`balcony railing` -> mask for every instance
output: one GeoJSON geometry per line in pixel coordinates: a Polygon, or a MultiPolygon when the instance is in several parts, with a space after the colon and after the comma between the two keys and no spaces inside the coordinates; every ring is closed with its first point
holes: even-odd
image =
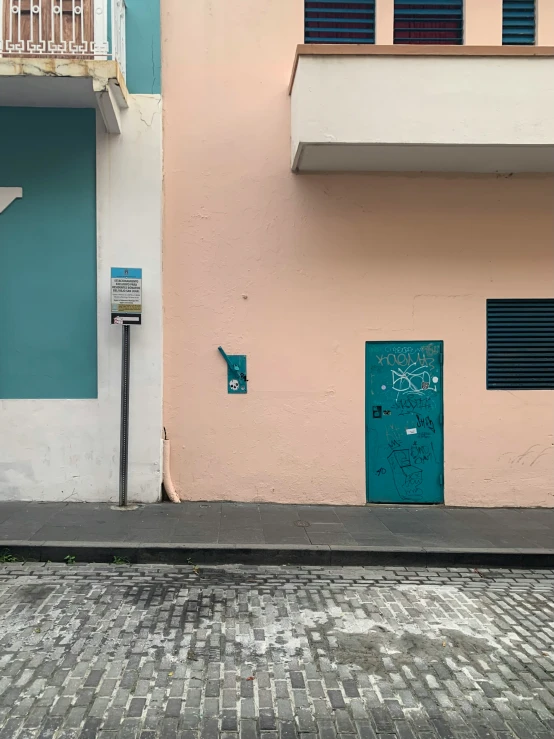
{"type": "Polygon", "coordinates": [[[0,56],[37,57],[50,57],[74,59],[112,59],[118,62],[125,75],[125,0],[0,0],[0,56]]]}

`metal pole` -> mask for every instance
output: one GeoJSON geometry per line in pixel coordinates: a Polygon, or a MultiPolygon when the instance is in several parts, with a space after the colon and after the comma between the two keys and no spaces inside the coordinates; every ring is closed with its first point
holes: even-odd
{"type": "Polygon", "coordinates": [[[127,504],[128,466],[129,419],[129,393],[130,371],[130,325],[124,325],[122,336],[122,356],[121,379],[121,416],[120,439],[120,465],[119,488],[119,506],[124,508],[127,504]]]}

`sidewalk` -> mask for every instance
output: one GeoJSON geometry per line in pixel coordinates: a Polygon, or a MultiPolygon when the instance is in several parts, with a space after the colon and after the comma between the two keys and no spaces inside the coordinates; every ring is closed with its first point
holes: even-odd
{"type": "Polygon", "coordinates": [[[128,511],[115,510],[107,504],[43,503],[0,502],[0,550],[6,549],[18,557],[61,562],[67,554],[82,562],[112,562],[115,555],[139,563],[227,563],[328,565],[335,564],[404,564],[530,566],[554,567],[554,509],[480,509],[474,508],[365,506],[361,507],[292,506],[288,505],[185,502],[179,505],[164,503],[144,506],[128,511]]]}

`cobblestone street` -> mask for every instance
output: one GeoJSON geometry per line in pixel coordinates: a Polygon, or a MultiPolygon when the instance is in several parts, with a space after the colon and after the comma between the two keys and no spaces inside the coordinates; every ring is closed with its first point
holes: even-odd
{"type": "Polygon", "coordinates": [[[554,735],[554,572],[548,571],[383,568],[201,567],[76,565],[0,564],[0,739],[178,739],[255,739],[359,737],[363,739],[470,739],[551,739],[554,735]]]}

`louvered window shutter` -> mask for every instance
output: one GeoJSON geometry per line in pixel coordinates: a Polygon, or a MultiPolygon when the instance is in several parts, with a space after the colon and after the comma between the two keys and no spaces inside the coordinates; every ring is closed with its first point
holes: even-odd
{"type": "Polygon", "coordinates": [[[554,299],[492,299],[487,301],[487,389],[554,389],[554,299]]]}
{"type": "Polygon", "coordinates": [[[343,2],[339,0],[305,0],[305,43],[354,44],[375,44],[375,0],[351,0],[343,2]]]}
{"type": "Polygon", "coordinates": [[[463,44],[463,14],[464,4],[463,0],[395,0],[394,13],[394,44],[420,44],[459,45],[463,44]]]}
{"type": "Polygon", "coordinates": [[[535,42],[536,28],[536,7],[535,0],[503,0],[503,45],[533,45],[535,42]]]}

